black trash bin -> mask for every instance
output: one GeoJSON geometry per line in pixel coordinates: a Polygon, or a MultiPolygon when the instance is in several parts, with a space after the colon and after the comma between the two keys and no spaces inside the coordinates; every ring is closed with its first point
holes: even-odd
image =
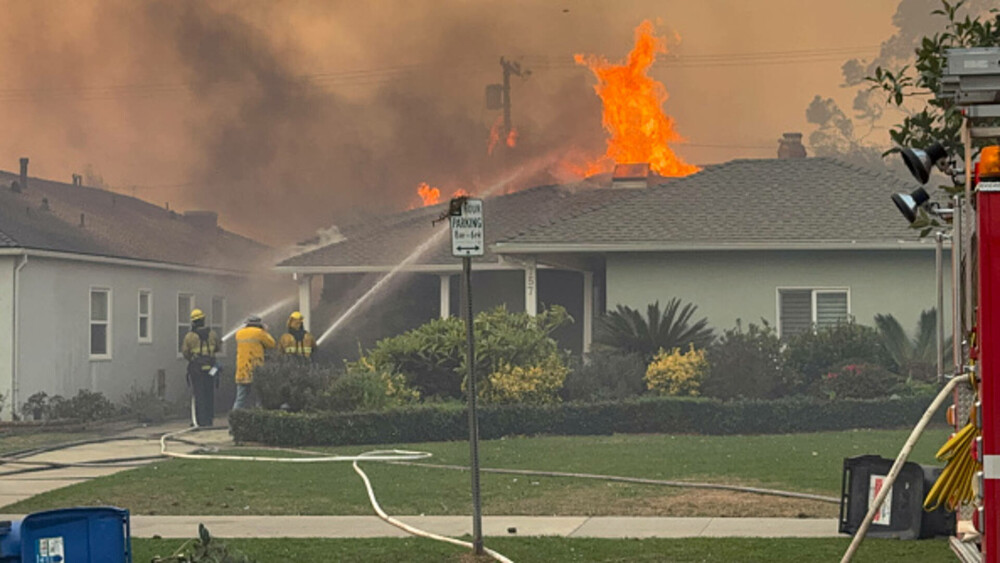
{"type": "MultiPolygon", "coordinates": [[[[940,473],[942,468],[906,462],[892,487],[891,495],[887,497],[867,533],[869,537],[883,538],[914,539],[955,534],[955,514],[941,508],[927,514],[922,508],[923,500],[940,473]]],[[[839,528],[840,533],[854,534],[860,526],[868,510],[870,504],[878,493],[895,460],[875,455],[866,455],[844,459],[839,528]]]]}

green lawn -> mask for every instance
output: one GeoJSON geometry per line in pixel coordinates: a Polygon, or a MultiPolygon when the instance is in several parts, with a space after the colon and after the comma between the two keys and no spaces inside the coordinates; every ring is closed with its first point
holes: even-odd
{"type": "MultiPolygon", "coordinates": [[[[526,468],[669,479],[681,479],[748,484],[839,496],[843,457],[876,452],[894,458],[909,431],[853,431],[788,435],[718,437],[651,435],[516,438],[483,442],[480,449],[483,467],[526,468]]],[[[46,493],[2,509],[6,512],[24,513],[56,507],[107,504],[126,507],[139,514],[371,514],[361,482],[348,463],[298,464],[171,460],[46,493]]],[[[696,491],[572,479],[483,474],[483,508],[486,514],[567,515],[779,516],[833,517],[837,505],[743,494],[696,491]]],[[[391,514],[467,514],[470,510],[468,473],[436,469],[365,463],[380,502],[391,514]]],[[[457,442],[408,445],[402,447],[434,452],[434,463],[467,464],[468,445],[457,442]]],[[[911,459],[928,464],[949,433],[944,427],[930,430],[917,445],[911,459]]],[[[337,453],[358,453],[362,448],[333,448],[337,453]]]]}
{"type": "MultiPolygon", "coordinates": [[[[487,545],[520,563],[541,562],[740,562],[797,563],[804,561],[838,561],[849,543],[849,538],[811,539],[716,539],[712,538],[624,540],[545,538],[487,538],[487,545]]],[[[297,563],[328,562],[394,563],[398,562],[469,563],[475,560],[461,548],[418,538],[388,539],[245,539],[224,541],[263,563],[293,560],[297,563]]],[[[943,540],[905,541],[868,539],[862,546],[855,561],[876,563],[909,562],[934,563],[954,562],[955,558],[943,540]]],[[[146,563],[154,556],[170,555],[184,541],[174,540],[133,539],[135,562],[146,563]]]]}

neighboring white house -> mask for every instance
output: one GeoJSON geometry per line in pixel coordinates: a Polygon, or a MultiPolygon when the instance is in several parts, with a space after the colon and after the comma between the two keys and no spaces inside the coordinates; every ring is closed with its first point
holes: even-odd
{"type": "MultiPolygon", "coordinates": [[[[592,342],[595,316],[620,304],[643,310],[650,303],[676,298],[698,305],[697,317],[705,316],[717,331],[764,319],[785,336],[852,317],[868,325],[877,313],[892,313],[910,331],[922,310],[935,306],[934,243],[910,228],[889,199],[894,192],[911,192],[916,186],[891,175],[826,158],[799,158],[736,160],[706,167],[701,172],[679,179],[647,178],[648,166],[621,166],[615,179],[592,179],[590,188],[548,186],[485,199],[484,208],[488,254],[473,264],[478,308],[503,303],[513,310],[535,311],[539,303],[565,305],[577,321],[559,339],[568,349],[587,350],[592,342]]],[[[365,289],[435,232],[430,222],[444,210],[440,205],[386,217],[373,227],[345,233],[346,239],[280,262],[276,270],[306,276],[322,275],[327,287],[341,283],[336,291],[324,291],[324,301],[333,302],[350,293],[352,284],[365,289]]],[[[394,299],[402,303],[407,296],[423,317],[456,314],[459,261],[449,255],[447,236],[442,236],[427,251],[404,265],[411,274],[396,290],[394,299]]]]}
{"type": "MultiPolygon", "coordinates": [[[[0,172],[0,392],[4,397],[3,419],[8,419],[34,392],[72,396],[82,389],[101,392],[114,401],[133,388],[162,390],[169,399],[185,396],[185,363],[179,355],[179,341],[187,330],[189,312],[194,306],[204,310],[212,326],[222,335],[246,315],[279,294],[272,274],[262,283],[258,265],[271,259],[267,247],[219,228],[215,212],[191,212],[182,215],[132,197],[80,185],[59,183],[0,172]]],[[[224,351],[231,358],[235,349],[229,344],[224,351]]],[[[295,288],[284,287],[290,296],[295,288]]]]}

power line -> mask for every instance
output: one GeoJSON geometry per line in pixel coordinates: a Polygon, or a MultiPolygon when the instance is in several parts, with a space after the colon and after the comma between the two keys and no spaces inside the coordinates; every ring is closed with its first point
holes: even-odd
{"type": "MultiPolygon", "coordinates": [[[[701,68],[796,64],[841,61],[846,56],[854,54],[867,54],[877,50],[878,46],[842,47],[841,48],[683,55],[657,61],[653,68],[701,68]]],[[[0,101],[37,101],[56,100],[89,101],[115,100],[125,98],[152,98],[167,94],[187,94],[203,85],[199,82],[127,84],[103,86],[44,88],[0,88],[0,101]]],[[[288,76],[289,80],[303,88],[321,90],[325,87],[368,86],[402,79],[425,72],[430,68],[441,69],[440,63],[420,63],[394,67],[322,72],[288,76]]],[[[540,55],[527,55],[520,58],[537,69],[564,70],[582,68],[569,58],[540,55]]],[[[447,72],[454,74],[491,73],[493,68],[484,64],[460,67],[448,67],[447,72]]],[[[242,84],[244,80],[223,78],[214,84],[242,84]]]]}

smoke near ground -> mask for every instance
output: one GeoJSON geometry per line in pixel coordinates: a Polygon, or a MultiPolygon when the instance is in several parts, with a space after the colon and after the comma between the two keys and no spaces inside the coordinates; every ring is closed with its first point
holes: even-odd
{"type": "MultiPolygon", "coordinates": [[[[574,152],[603,153],[605,138],[591,76],[571,63],[573,53],[600,53],[617,60],[631,48],[632,30],[644,18],[660,19],[659,32],[683,37],[674,54],[764,52],[793,47],[809,37],[822,46],[827,9],[766,7],[741,15],[742,3],[729,0],[697,6],[683,2],[466,2],[458,0],[365,3],[306,0],[269,1],[119,0],[6,2],[0,24],[0,76],[0,119],[5,123],[0,168],[13,169],[19,156],[32,157],[31,173],[68,181],[71,173],[85,174],[86,180],[179,209],[205,208],[219,211],[224,225],[269,242],[283,243],[307,237],[319,228],[417,204],[416,186],[425,181],[447,192],[486,185],[520,163],[574,152]],[[514,124],[519,131],[517,147],[487,154],[489,129],[500,113],[484,108],[484,86],[500,81],[499,56],[522,61],[532,75],[513,79],[514,124]],[[809,19],[776,25],[769,10],[809,19]],[[788,28],[785,40],[751,22],[788,28]]],[[[654,69],[672,95],[667,110],[693,146],[678,148],[691,162],[706,163],[740,155],[773,156],[776,136],[804,121],[795,111],[760,111],[764,108],[801,107],[809,98],[792,104],[766,89],[759,68],[708,58],[709,70],[688,66],[654,69]]],[[[528,185],[566,180],[555,167],[523,181],[528,185]]],[[[813,91],[791,79],[775,89],[781,96],[813,91]]],[[[825,57],[813,66],[838,65],[825,57]]],[[[806,66],[779,67],[794,72],[806,66]]]]}

